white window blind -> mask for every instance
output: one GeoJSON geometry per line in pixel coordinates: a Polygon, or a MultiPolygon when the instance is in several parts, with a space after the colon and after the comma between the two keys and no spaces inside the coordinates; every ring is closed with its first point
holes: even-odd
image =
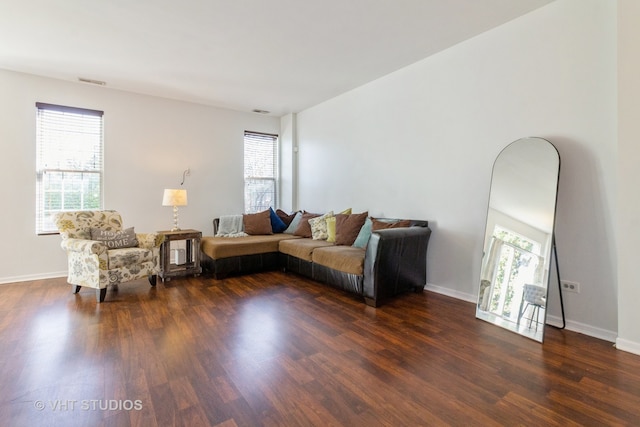
{"type": "Polygon", "coordinates": [[[278,169],[278,136],[269,134],[246,131],[244,135],[244,177],[245,187],[244,192],[246,213],[253,213],[262,211],[277,205],[278,169]]]}
{"type": "Polygon", "coordinates": [[[36,103],[37,111],[36,135],[37,169],[37,195],[36,230],[37,234],[48,234],[57,232],[53,219],[54,214],[60,211],[102,209],[103,141],[103,112],[94,110],[40,103],[36,103]]]}

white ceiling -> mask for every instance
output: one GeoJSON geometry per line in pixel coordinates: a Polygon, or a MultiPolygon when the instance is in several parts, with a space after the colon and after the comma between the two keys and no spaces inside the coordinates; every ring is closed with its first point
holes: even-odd
{"type": "Polygon", "coordinates": [[[0,68],[77,82],[79,77],[103,81],[111,88],[244,111],[256,109],[268,110],[275,116],[297,112],[420,60],[553,1],[551,0],[166,0],[0,0],[0,68]]]}
{"type": "Polygon", "coordinates": [[[555,216],[557,190],[560,161],[556,148],[549,142],[539,138],[522,138],[505,147],[497,157],[493,167],[490,200],[490,207],[519,221],[549,234],[553,232],[555,216]]]}

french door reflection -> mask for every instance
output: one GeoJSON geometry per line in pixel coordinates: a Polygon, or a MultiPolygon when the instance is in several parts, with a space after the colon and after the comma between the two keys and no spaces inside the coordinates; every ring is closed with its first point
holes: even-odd
{"type": "Polygon", "coordinates": [[[508,321],[517,322],[523,296],[524,285],[528,283],[537,283],[542,275],[543,261],[539,254],[542,244],[497,226],[492,238],[491,249],[493,255],[488,258],[493,260],[494,279],[492,286],[485,303],[484,309],[508,321]]]}

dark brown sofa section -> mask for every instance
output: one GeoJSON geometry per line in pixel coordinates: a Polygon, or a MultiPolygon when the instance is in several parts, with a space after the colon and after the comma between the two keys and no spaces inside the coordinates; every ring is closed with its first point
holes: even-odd
{"type": "MultiPolygon", "coordinates": [[[[314,240],[289,234],[279,234],[239,237],[203,237],[201,244],[203,270],[217,278],[233,274],[244,274],[281,268],[358,295],[363,297],[367,305],[377,307],[394,296],[409,291],[421,291],[426,283],[427,260],[426,255],[431,232],[427,221],[408,220],[405,227],[384,229],[373,231],[365,249],[351,246],[336,245],[322,240],[314,240]]],[[[218,222],[214,219],[214,236],[218,222]]]]}

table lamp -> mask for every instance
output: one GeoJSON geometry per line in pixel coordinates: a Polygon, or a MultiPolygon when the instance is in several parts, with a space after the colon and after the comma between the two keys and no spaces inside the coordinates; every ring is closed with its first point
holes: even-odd
{"type": "Polygon", "coordinates": [[[179,231],[180,229],[178,225],[178,206],[187,206],[187,191],[184,189],[164,189],[163,199],[162,206],[173,206],[173,213],[174,225],[171,231],[179,231]]]}

